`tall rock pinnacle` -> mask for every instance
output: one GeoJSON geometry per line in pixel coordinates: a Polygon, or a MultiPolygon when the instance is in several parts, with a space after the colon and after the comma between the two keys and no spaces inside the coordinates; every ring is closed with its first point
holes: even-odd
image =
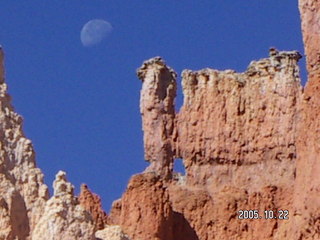
{"type": "Polygon", "coordinates": [[[176,74],[170,67],[166,66],[164,61],[160,57],[156,57],[144,62],[142,66],[138,69],[137,73],[143,84],[142,87],[140,101],[140,110],[142,115],[142,119],[144,135],[144,139],[145,159],[151,163],[147,170],[165,176],[171,175],[173,167],[174,150],[172,145],[173,137],[175,110],[174,102],[176,95],[176,74]]]}

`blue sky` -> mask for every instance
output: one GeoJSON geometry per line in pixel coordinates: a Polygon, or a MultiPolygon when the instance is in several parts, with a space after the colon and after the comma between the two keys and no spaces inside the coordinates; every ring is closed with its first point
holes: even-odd
{"type": "MultiPolygon", "coordinates": [[[[143,171],[147,165],[143,158],[143,145],[139,107],[139,95],[141,83],[134,73],[144,60],[157,56],[162,56],[168,64],[180,74],[183,69],[197,70],[202,68],[229,69],[244,71],[251,60],[267,57],[269,47],[274,46],[281,50],[303,50],[297,1],[289,0],[257,0],[253,1],[227,0],[104,0],[36,0],[22,1],[2,0],[0,11],[0,42],[5,52],[6,78],[16,111],[24,117],[24,129],[26,134],[33,142],[37,155],[37,163],[44,173],[46,183],[51,187],[55,175],[60,168],[68,173],[68,179],[79,189],[80,183],[87,183],[91,189],[102,197],[104,206],[107,211],[112,201],[120,197],[131,175],[143,171]],[[80,30],[87,21],[98,18],[108,21],[112,24],[113,30],[106,40],[97,45],[87,48],[80,43],[80,30]]],[[[179,93],[176,105],[181,106],[182,98],[179,77],[178,81],[179,93]]],[[[301,72],[305,80],[305,69],[301,72]]]]}

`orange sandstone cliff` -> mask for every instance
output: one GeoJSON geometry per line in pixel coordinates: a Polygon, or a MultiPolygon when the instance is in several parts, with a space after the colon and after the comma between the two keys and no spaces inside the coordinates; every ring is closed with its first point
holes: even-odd
{"type": "Polygon", "coordinates": [[[197,71],[186,70],[182,71],[183,106],[176,112],[175,104],[177,74],[159,56],[145,61],[136,73],[142,82],[140,105],[144,135],[145,158],[151,165],[142,173],[132,176],[122,197],[114,202],[108,215],[102,210],[100,197],[90,191],[86,185],[82,185],[80,196],[74,196],[73,185],[67,181],[66,172],[59,171],[53,184],[54,194],[50,197],[43,181],[43,173],[36,166],[32,144],[24,135],[22,129],[22,118],[13,111],[4,78],[3,51],[0,54],[0,240],[77,239],[108,240],[167,240],[262,239],[289,240],[320,239],[320,168],[318,162],[320,154],[320,122],[318,118],[320,111],[320,0],[299,0],[299,6],[301,14],[303,37],[307,59],[308,81],[305,88],[301,86],[298,63],[301,56],[297,51],[280,51],[271,47],[268,57],[250,63],[246,71],[241,74],[231,70],[220,71],[209,68],[197,71]],[[185,175],[172,171],[175,159],[182,159],[186,170],[185,175]],[[254,210],[243,214],[241,210],[254,210]],[[253,214],[259,210],[259,217],[253,214]],[[266,219],[265,210],[267,214],[270,219],[266,219]]]}

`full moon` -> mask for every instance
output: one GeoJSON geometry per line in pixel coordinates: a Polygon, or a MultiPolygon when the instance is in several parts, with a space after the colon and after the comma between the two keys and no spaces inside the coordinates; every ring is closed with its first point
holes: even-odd
{"type": "Polygon", "coordinates": [[[95,19],[88,21],[82,28],[80,35],[81,43],[82,41],[83,46],[87,47],[92,46],[98,44],[104,40],[111,32],[113,28],[111,24],[107,21],[99,19],[95,19]]]}

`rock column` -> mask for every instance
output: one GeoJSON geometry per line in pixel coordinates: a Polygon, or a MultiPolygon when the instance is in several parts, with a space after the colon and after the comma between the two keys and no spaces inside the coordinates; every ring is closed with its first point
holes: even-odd
{"type": "Polygon", "coordinates": [[[144,134],[144,138],[145,160],[151,162],[150,166],[145,170],[148,172],[154,172],[165,177],[171,176],[173,165],[174,151],[172,145],[172,140],[173,136],[175,112],[174,101],[176,94],[176,74],[170,67],[166,66],[164,61],[160,57],[156,57],[144,62],[137,72],[138,77],[142,80],[143,84],[141,92],[140,103],[140,109],[142,117],[142,121],[144,134]]]}

